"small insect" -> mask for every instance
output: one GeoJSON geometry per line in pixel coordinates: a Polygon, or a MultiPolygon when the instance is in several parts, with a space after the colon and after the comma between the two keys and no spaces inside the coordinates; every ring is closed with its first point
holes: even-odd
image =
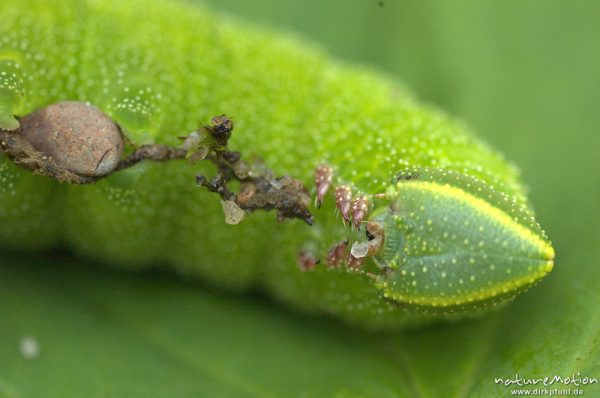
{"type": "Polygon", "coordinates": [[[322,164],[316,168],[315,173],[315,182],[317,190],[316,198],[316,202],[317,208],[321,207],[324,197],[328,190],[333,178],[333,171],[332,167],[326,164],[322,164]]]}
{"type": "Polygon", "coordinates": [[[320,262],[312,252],[307,250],[303,250],[298,253],[297,262],[301,270],[306,271],[310,271],[314,269],[320,262]]]}
{"type": "Polygon", "coordinates": [[[353,201],[352,206],[352,221],[355,228],[359,229],[364,218],[368,215],[369,203],[368,197],[364,195],[361,195],[353,201]]]}
{"type": "Polygon", "coordinates": [[[349,243],[348,239],[340,242],[329,250],[327,257],[327,263],[330,267],[334,268],[338,268],[341,264],[346,258],[346,249],[349,243]]]}
{"type": "Polygon", "coordinates": [[[0,134],[0,137],[5,137],[0,144],[13,161],[25,168],[42,175],[51,175],[55,178],[74,183],[86,183],[107,175],[115,170],[124,151],[125,143],[120,128],[104,113],[97,108],[80,102],[64,101],[40,109],[21,118],[18,131],[8,135],[0,134]]]}
{"type": "Polygon", "coordinates": [[[336,188],[335,193],[336,206],[340,212],[343,218],[346,222],[350,223],[350,214],[352,199],[352,192],[348,186],[343,185],[336,188]]]}

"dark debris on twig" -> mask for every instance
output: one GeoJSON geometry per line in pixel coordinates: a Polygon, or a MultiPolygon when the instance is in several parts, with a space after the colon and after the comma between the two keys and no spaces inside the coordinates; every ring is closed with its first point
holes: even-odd
{"type": "MultiPolygon", "coordinates": [[[[197,181],[198,185],[205,187],[210,191],[219,194],[224,201],[233,201],[242,209],[246,211],[277,209],[279,220],[290,218],[298,218],[310,225],[314,224],[314,219],[308,208],[310,204],[310,195],[307,189],[300,180],[287,176],[277,177],[272,170],[257,160],[253,165],[243,161],[239,152],[231,152],[226,149],[227,140],[219,140],[219,149],[214,149],[214,153],[207,155],[205,159],[214,163],[219,171],[213,178],[209,179],[203,175],[197,175],[197,181]],[[228,187],[228,182],[233,180],[241,182],[240,193],[234,194],[228,187]]],[[[204,127],[209,133],[216,134],[215,119],[220,123],[224,123],[228,126],[229,132],[228,139],[234,124],[223,115],[213,118],[213,127],[204,127]]]]}

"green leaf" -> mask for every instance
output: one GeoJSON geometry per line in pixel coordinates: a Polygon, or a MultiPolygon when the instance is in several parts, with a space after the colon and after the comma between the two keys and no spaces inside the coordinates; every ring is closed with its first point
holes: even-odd
{"type": "Polygon", "coordinates": [[[0,313],[3,317],[0,332],[0,396],[56,397],[75,396],[225,396],[284,397],[304,391],[314,396],[348,395],[393,396],[399,391],[410,392],[400,376],[404,371],[401,365],[384,354],[384,345],[361,333],[348,330],[333,322],[314,319],[312,323],[272,306],[260,298],[228,297],[204,291],[194,284],[184,284],[165,274],[148,274],[119,273],[88,267],[70,260],[61,265],[61,258],[37,263],[4,258],[0,273],[0,313]],[[39,357],[27,360],[19,352],[20,341],[28,335],[39,343],[39,357]]]}
{"type": "MultiPolygon", "coordinates": [[[[133,273],[113,271],[57,257],[24,260],[4,255],[0,270],[0,397],[34,397],[105,396],[128,397],[243,396],[266,397],[308,396],[427,397],[506,396],[508,388],[493,383],[495,377],[513,377],[516,369],[523,376],[568,375],[579,372],[587,377],[600,376],[598,338],[599,308],[585,303],[599,298],[593,286],[560,283],[554,276],[543,286],[507,308],[483,319],[395,334],[371,334],[352,330],[331,320],[293,315],[259,297],[227,296],[158,272],[133,273]],[[35,339],[39,347],[38,357],[27,359],[19,347],[25,338],[35,339]],[[564,300],[576,290],[581,298],[574,301],[564,300]]],[[[596,385],[584,389],[590,396],[600,388],[596,385]]]]}

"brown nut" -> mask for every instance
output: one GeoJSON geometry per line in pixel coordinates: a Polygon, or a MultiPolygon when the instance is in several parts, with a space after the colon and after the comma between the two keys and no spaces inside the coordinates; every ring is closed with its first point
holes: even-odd
{"type": "Polygon", "coordinates": [[[27,115],[20,120],[20,132],[33,148],[53,159],[55,163],[64,169],[79,175],[97,177],[108,175],[115,170],[122,156],[124,148],[124,141],[119,128],[112,119],[95,107],[79,102],[67,101],[50,105],[27,115]]]}

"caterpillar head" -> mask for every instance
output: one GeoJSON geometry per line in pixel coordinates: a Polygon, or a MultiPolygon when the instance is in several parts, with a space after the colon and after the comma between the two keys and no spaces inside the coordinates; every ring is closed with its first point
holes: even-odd
{"type": "Polygon", "coordinates": [[[408,171],[400,175],[395,185],[385,196],[384,204],[372,211],[367,229],[381,231],[377,234],[371,234],[371,239],[381,239],[373,256],[374,261],[381,271],[375,283],[387,299],[412,309],[430,312],[456,313],[480,310],[488,306],[509,300],[536,283],[553,268],[554,252],[549,242],[531,215],[530,211],[508,196],[499,193],[486,183],[466,175],[450,171],[422,169],[408,171]]]}

